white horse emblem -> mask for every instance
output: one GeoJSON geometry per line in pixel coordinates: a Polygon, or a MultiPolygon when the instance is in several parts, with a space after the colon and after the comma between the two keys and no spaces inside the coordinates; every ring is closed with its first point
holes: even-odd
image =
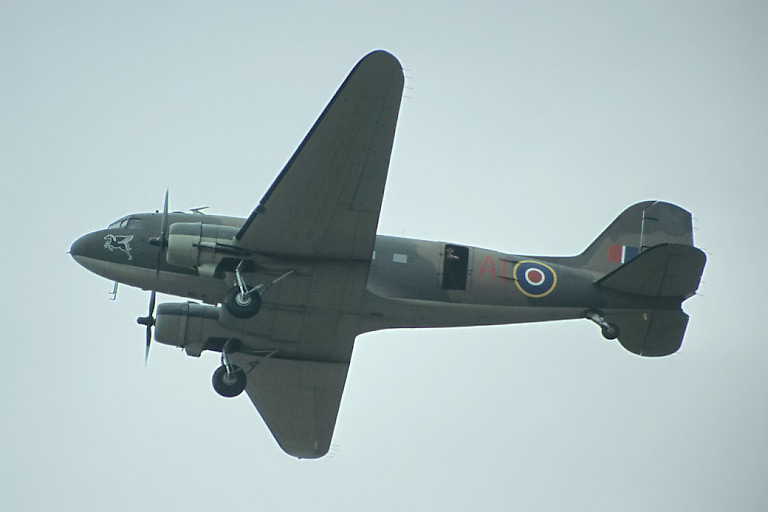
{"type": "Polygon", "coordinates": [[[132,260],[130,243],[134,237],[133,235],[121,236],[117,236],[109,234],[104,237],[105,243],[103,247],[111,252],[115,250],[119,250],[123,252],[128,256],[128,260],[132,260]]]}

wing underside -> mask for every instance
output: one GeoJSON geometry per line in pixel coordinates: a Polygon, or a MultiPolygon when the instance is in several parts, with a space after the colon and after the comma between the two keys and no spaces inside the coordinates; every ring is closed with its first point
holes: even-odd
{"type": "Polygon", "coordinates": [[[251,251],[298,263],[300,269],[265,297],[265,309],[273,311],[272,320],[262,313],[244,321],[224,320],[231,328],[243,334],[239,337],[244,344],[272,343],[279,348],[272,357],[260,357],[244,353],[232,354],[231,360],[247,372],[246,391],[283,450],[299,458],[321,458],[329,449],[355,338],[359,331],[359,312],[373,249],[404,82],[402,69],[396,58],[379,50],[366,56],[357,64],[234,239],[239,245],[251,251]]]}
{"type": "Polygon", "coordinates": [[[231,360],[247,372],[247,393],[280,446],[286,453],[299,458],[318,458],[326,454],[329,450],[347,373],[349,363],[340,363],[260,358],[243,354],[234,354],[231,360]]]}
{"type": "Polygon", "coordinates": [[[235,238],[241,246],[260,253],[283,256],[363,260],[369,260],[372,253],[404,82],[401,65],[394,57],[381,50],[368,55],[357,64],[235,238]]]}

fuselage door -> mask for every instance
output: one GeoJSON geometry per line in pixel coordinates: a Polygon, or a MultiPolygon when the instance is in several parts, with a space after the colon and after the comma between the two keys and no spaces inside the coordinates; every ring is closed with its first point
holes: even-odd
{"type": "Polygon", "coordinates": [[[441,288],[444,290],[466,290],[469,267],[469,247],[450,244],[445,244],[443,248],[442,263],[441,288]]]}

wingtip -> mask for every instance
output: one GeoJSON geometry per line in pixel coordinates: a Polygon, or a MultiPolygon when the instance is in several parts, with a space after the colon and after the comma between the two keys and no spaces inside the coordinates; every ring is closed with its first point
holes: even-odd
{"type": "Polygon", "coordinates": [[[371,52],[366,55],[359,61],[358,66],[364,62],[376,61],[378,65],[385,65],[387,61],[395,66],[402,71],[402,65],[398,59],[391,53],[386,50],[378,49],[371,52]]]}

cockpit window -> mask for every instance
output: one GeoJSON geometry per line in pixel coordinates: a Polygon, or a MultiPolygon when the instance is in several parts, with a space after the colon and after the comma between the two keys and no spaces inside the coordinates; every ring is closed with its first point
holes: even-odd
{"type": "Polygon", "coordinates": [[[116,229],[122,227],[124,227],[128,220],[128,218],[123,218],[111,223],[108,227],[108,229],[116,229]]]}
{"type": "Polygon", "coordinates": [[[137,218],[124,217],[112,223],[108,227],[108,229],[118,229],[122,228],[135,229],[141,229],[142,225],[142,220],[137,218]]]}

